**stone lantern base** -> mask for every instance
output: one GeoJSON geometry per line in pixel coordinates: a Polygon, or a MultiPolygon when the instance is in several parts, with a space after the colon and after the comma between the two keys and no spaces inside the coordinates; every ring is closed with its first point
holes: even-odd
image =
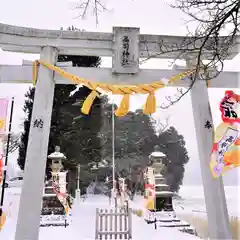
{"type": "Polygon", "coordinates": [[[40,226],[44,227],[49,226],[65,226],[69,225],[66,214],[65,215],[65,210],[63,206],[59,200],[56,194],[52,185],[52,181],[50,181],[46,183],[44,192],[43,196],[42,205],[41,217],[40,226]]]}

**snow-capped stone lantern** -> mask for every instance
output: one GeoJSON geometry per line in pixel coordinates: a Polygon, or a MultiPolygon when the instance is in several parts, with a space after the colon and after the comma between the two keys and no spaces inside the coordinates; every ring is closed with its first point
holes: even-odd
{"type": "Polygon", "coordinates": [[[55,147],[55,152],[51,153],[48,157],[48,159],[52,160],[51,168],[53,172],[59,172],[63,169],[62,160],[65,160],[66,158],[66,156],[62,153],[60,151],[60,147],[58,146],[55,147]]]}
{"type": "Polygon", "coordinates": [[[150,165],[148,168],[149,183],[154,185],[155,187],[155,210],[158,211],[173,211],[172,201],[172,197],[174,194],[170,189],[168,185],[164,176],[164,172],[166,168],[165,164],[163,163],[166,156],[165,154],[161,152],[159,146],[155,146],[155,150],[151,153],[149,157],[150,161],[150,165]]]}
{"type": "Polygon", "coordinates": [[[159,146],[155,146],[154,151],[155,152],[153,152],[149,155],[150,163],[151,166],[154,170],[154,175],[162,175],[164,170],[165,170],[165,166],[163,162],[164,158],[166,158],[166,155],[160,151],[160,150],[159,146]]]}
{"type": "Polygon", "coordinates": [[[52,176],[50,180],[45,182],[44,194],[43,194],[40,226],[65,226],[69,224],[66,215],[66,210],[65,206],[66,200],[67,187],[66,179],[67,171],[64,171],[62,161],[66,159],[65,155],[60,152],[60,147],[56,145],[55,151],[48,156],[48,159],[51,160],[51,167],[52,173],[51,171],[52,176]]]}
{"type": "Polygon", "coordinates": [[[66,156],[62,153],[60,151],[60,147],[58,146],[55,147],[55,152],[51,153],[48,157],[52,162],[51,164],[52,174],[52,181],[53,181],[58,183],[60,188],[61,188],[61,192],[66,192],[66,177],[67,171],[63,171],[63,166],[62,161],[65,160],[66,160],[66,156]]]}

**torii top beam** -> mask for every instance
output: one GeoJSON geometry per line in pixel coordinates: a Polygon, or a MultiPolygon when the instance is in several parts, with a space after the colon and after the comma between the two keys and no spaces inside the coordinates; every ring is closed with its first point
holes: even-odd
{"type": "MultiPolygon", "coordinates": [[[[114,45],[116,42],[116,35],[126,32],[131,33],[133,32],[138,43],[139,53],[139,57],[142,58],[152,56],[156,58],[173,59],[178,58],[179,52],[171,52],[164,54],[160,54],[160,49],[164,44],[164,48],[174,49],[177,46],[181,46],[182,42],[189,42],[193,41],[193,37],[178,36],[156,35],[139,34],[140,30],[139,28],[117,27],[113,27],[113,33],[88,32],[74,31],[52,30],[28,28],[8,25],[0,23],[0,46],[3,50],[16,52],[33,53],[40,53],[41,48],[49,45],[57,48],[60,54],[77,55],[100,56],[100,57],[107,56],[112,56],[114,51],[114,45]]],[[[238,54],[237,44],[231,49],[229,53],[228,59],[231,59],[238,54]]],[[[211,51],[205,51],[203,58],[207,59],[211,51]]],[[[236,37],[235,42],[240,44],[240,36],[236,37]]],[[[196,45],[200,44],[200,40],[194,44],[196,45]]],[[[219,39],[221,42],[221,37],[219,39]]]]}

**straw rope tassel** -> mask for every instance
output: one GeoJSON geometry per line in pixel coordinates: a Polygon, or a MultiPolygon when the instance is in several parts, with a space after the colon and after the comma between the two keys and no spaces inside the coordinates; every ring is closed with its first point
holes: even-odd
{"type": "Polygon", "coordinates": [[[93,90],[88,96],[85,100],[82,106],[81,110],[84,114],[88,115],[94,100],[95,100],[96,97],[99,97],[99,95],[96,90],[93,90]]]}
{"type": "Polygon", "coordinates": [[[33,78],[32,82],[34,86],[36,86],[38,75],[38,70],[39,62],[38,61],[34,61],[33,64],[33,76],[32,80],[33,78]]]}
{"type": "Polygon", "coordinates": [[[152,113],[156,112],[156,101],[155,92],[153,91],[154,92],[150,92],[147,98],[144,108],[143,112],[145,113],[143,114],[154,114],[152,113]]]}
{"type": "Polygon", "coordinates": [[[115,112],[115,115],[121,117],[119,116],[124,116],[128,113],[129,109],[130,96],[129,94],[125,94],[124,93],[123,98],[118,108],[115,112]]]}

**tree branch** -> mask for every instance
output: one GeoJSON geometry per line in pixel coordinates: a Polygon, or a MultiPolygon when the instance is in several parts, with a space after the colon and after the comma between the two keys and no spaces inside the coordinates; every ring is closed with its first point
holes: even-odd
{"type": "MultiPolygon", "coordinates": [[[[172,97],[168,96],[166,99],[168,103],[160,107],[166,109],[179,101],[190,91],[198,76],[199,77],[206,81],[216,77],[223,71],[224,61],[228,56],[231,49],[236,43],[236,38],[239,33],[240,19],[239,11],[240,7],[240,0],[175,0],[175,3],[170,5],[172,7],[180,10],[189,16],[191,20],[199,24],[193,32],[189,30],[187,35],[181,43],[168,46],[168,43],[163,40],[159,40],[159,52],[152,56],[149,51],[148,42],[145,43],[145,50],[150,55],[140,62],[141,64],[152,58],[159,56],[165,56],[163,54],[176,53],[177,57],[173,60],[172,64],[178,59],[185,59],[190,55],[195,55],[196,59],[195,70],[195,74],[190,76],[191,82],[189,88],[185,91],[177,89],[177,95],[176,94],[172,97]],[[229,33],[224,37],[222,36],[222,32],[228,30],[229,33]],[[206,57],[207,52],[207,61],[203,61],[203,55],[206,57]]],[[[82,10],[82,13],[78,16],[85,17],[92,3],[92,5],[96,19],[96,24],[98,24],[99,11],[104,11],[108,9],[103,5],[101,0],[82,0],[76,8],[82,10]]]]}
{"type": "MultiPolygon", "coordinates": [[[[187,57],[195,54],[197,59],[195,66],[195,75],[190,77],[192,81],[189,87],[186,91],[177,89],[177,97],[175,93],[174,98],[169,96],[166,99],[168,103],[161,106],[164,109],[168,108],[179,101],[190,91],[198,77],[199,77],[206,81],[216,77],[222,72],[224,65],[224,60],[226,60],[231,49],[235,45],[238,32],[239,34],[240,17],[239,12],[240,4],[240,0],[214,0],[210,1],[192,0],[176,0],[174,5],[170,5],[174,8],[180,9],[185,13],[189,15],[192,20],[198,22],[198,26],[194,33],[189,32],[188,36],[192,37],[190,40],[187,36],[180,45],[169,48],[166,43],[163,42],[158,45],[160,50],[157,56],[175,52],[179,53],[177,57],[173,62],[174,63],[176,59],[187,57]],[[222,31],[225,29],[227,24],[230,24],[231,32],[225,37],[221,36],[222,31]],[[203,56],[206,51],[210,52],[208,57],[208,61],[204,63],[202,60],[203,56]]],[[[146,59],[144,61],[156,56],[150,56],[146,59]]]]}
{"type": "Polygon", "coordinates": [[[75,7],[79,12],[79,13],[75,18],[79,18],[83,19],[86,18],[88,12],[92,7],[93,13],[95,15],[96,25],[100,24],[99,23],[99,14],[104,11],[108,11],[108,10],[103,3],[99,0],[80,0],[80,1],[75,7]]]}

